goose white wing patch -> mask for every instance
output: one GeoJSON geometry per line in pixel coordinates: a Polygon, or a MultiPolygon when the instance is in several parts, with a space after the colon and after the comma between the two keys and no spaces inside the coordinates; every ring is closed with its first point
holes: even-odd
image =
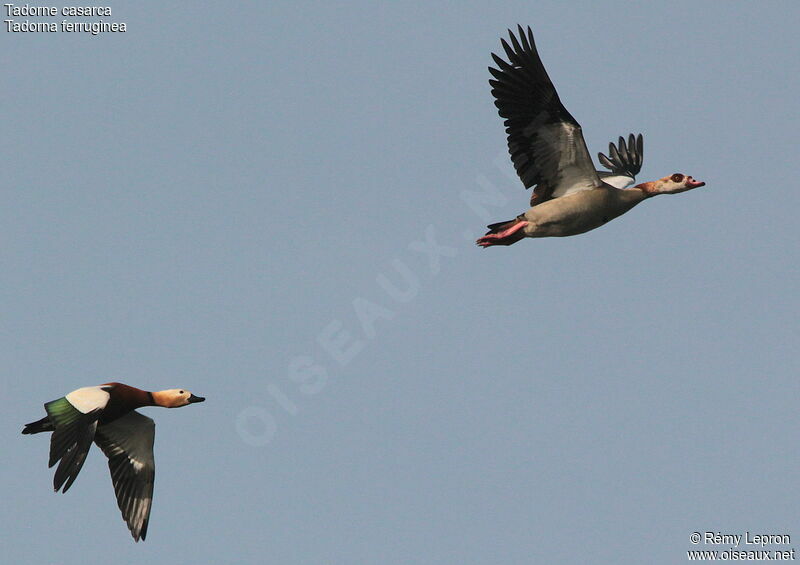
{"type": "Polygon", "coordinates": [[[598,174],[602,181],[618,189],[623,189],[633,185],[635,181],[635,179],[629,176],[620,174],[616,174],[604,171],[597,171],[598,174]]]}
{"type": "Polygon", "coordinates": [[[552,198],[564,197],[577,192],[594,189],[600,186],[600,180],[594,167],[579,126],[566,124],[556,127],[542,128],[539,133],[547,147],[547,151],[553,154],[556,160],[554,168],[556,172],[552,177],[558,181],[550,183],[552,198]]]}
{"type": "Polygon", "coordinates": [[[107,457],[118,506],[128,526],[135,541],[144,540],[146,536],[152,502],[154,479],[154,462],[153,449],[155,433],[155,424],[153,420],[135,411],[131,411],[124,416],[110,423],[98,426],[94,440],[107,457]]]}

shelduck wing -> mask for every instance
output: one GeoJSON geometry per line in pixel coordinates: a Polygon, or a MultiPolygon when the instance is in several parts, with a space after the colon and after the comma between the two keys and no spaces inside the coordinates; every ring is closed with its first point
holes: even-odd
{"type": "Polygon", "coordinates": [[[539,57],[530,27],[525,31],[518,25],[519,40],[509,29],[510,45],[505,39],[501,40],[508,62],[493,53],[492,57],[498,68],[488,68],[494,79],[489,81],[499,114],[505,121],[509,152],[516,171],[526,188],[535,187],[532,203],[540,203],[552,198],[594,188],[601,185],[582,135],[581,127],[563,105],[539,57]]]}
{"type": "Polygon", "coordinates": [[[48,467],[53,467],[57,462],[59,463],[54,476],[54,490],[58,491],[63,488],[65,494],[77,477],[87,456],[95,435],[97,420],[101,413],[101,408],[96,408],[86,413],[78,409],[69,401],[68,396],[46,403],[44,407],[54,428],[51,438],[48,467]]]}
{"type": "Polygon", "coordinates": [[[153,449],[155,433],[155,424],[153,420],[135,411],[131,412],[107,424],[99,425],[94,440],[108,458],[108,463],[119,509],[135,541],[144,540],[146,536],[152,502],[154,479],[154,462],[153,449]]]}

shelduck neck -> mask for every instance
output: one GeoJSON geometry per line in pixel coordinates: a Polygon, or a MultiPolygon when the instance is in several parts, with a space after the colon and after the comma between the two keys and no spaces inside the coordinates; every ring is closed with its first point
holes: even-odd
{"type": "Polygon", "coordinates": [[[152,406],[156,405],[152,392],[139,389],[122,383],[113,382],[107,383],[101,386],[114,387],[109,391],[111,396],[112,400],[124,405],[130,409],[134,409],[146,406],[152,406]]]}

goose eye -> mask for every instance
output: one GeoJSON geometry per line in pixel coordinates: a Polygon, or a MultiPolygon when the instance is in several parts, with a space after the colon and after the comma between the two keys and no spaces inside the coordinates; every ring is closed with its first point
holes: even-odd
{"type": "Polygon", "coordinates": [[[674,182],[678,183],[683,181],[685,175],[677,173],[671,176],[671,180],[674,182]]]}

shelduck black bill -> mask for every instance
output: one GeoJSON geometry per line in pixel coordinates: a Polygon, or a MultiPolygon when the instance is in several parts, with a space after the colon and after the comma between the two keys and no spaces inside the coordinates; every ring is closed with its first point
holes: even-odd
{"type": "Polygon", "coordinates": [[[197,403],[205,401],[205,397],[200,397],[193,394],[192,393],[188,399],[188,403],[197,403]]]}

